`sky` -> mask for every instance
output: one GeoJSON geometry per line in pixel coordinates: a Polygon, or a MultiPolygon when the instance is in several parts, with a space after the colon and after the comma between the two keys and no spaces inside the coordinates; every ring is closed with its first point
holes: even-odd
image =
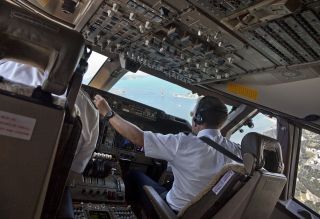
{"type": "Polygon", "coordinates": [[[86,73],[83,78],[83,82],[82,83],[87,85],[92,79],[97,72],[101,67],[105,61],[106,61],[108,57],[105,56],[100,54],[93,51],[89,59],[88,60],[88,69],[86,73]]]}

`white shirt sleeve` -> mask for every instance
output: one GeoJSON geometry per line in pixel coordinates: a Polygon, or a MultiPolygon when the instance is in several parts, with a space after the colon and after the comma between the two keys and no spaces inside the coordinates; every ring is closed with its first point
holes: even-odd
{"type": "Polygon", "coordinates": [[[0,76],[2,76],[6,79],[16,82],[35,87],[43,84],[43,83],[47,77],[47,73],[43,72],[42,72],[36,68],[28,65],[17,63],[16,62],[4,60],[0,62],[0,76]]]}
{"type": "Polygon", "coordinates": [[[166,160],[167,161],[171,161],[174,159],[179,147],[183,133],[180,133],[176,135],[172,134],[162,135],[164,134],[154,133],[149,131],[145,131],[147,132],[144,132],[144,151],[146,156],[158,159],[166,160]]]}
{"type": "Polygon", "coordinates": [[[241,149],[241,145],[236,143],[234,143],[234,151],[233,151],[235,155],[236,155],[241,158],[242,158],[241,149]]]}
{"type": "Polygon", "coordinates": [[[76,100],[76,106],[78,109],[80,114],[80,118],[82,123],[82,130],[77,149],[71,168],[72,171],[79,173],[83,172],[95,149],[98,138],[99,132],[99,114],[93,105],[90,99],[85,94],[82,90],[80,90],[76,100]]]}

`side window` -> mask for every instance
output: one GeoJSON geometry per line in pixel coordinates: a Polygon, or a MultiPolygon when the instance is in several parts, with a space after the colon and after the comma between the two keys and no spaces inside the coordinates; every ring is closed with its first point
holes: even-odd
{"type": "Polygon", "coordinates": [[[295,190],[294,198],[303,204],[319,214],[320,214],[320,152],[320,135],[307,130],[303,129],[300,141],[300,150],[299,157],[297,174],[295,190]]]}
{"type": "Polygon", "coordinates": [[[230,136],[230,140],[236,143],[240,144],[242,139],[247,133],[252,132],[257,132],[276,139],[277,137],[277,119],[273,117],[270,117],[261,113],[259,113],[252,118],[252,122],[246,124],[239,129],[230,136]]]}

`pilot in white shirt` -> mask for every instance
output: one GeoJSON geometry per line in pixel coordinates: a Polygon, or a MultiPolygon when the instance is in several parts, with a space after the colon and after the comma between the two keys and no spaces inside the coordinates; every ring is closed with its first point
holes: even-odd
{"type": "Polygon", "coordinates": [[[225,164],[232,162],[233,161],[199,139],[199,137],[205,136],[209,138],[233,153],[240,155],[240,146],[227,140],[223,137],[218,129],[204,129],[199,131],[197,136],[191,134],[186,136],[183,132],[177,135],[167,135],[155,134],[151,132],[144,132],[145,155],[149,157],[160,159],[168,161],[168,165],[170,166],[174,176],[173,188],[167,193],[166,200],[172,209],[179,211],[185,206],[204,188],[205,188],[214,175],[218,173],[225,164]]]}
{"type": "MultiPolygon", "coordinates": [[[[72,171],[78,173],[82,173],[91,157],[92,154],[95,148],[99,133],[99,114],[87,94],[80,89],[75,103],[75,107],[76,111],[80,118],[82,125],[82,129],[81,134],[76,152],[71,168],[72,171]]],[[[15,82],[35,87],[41,85],[47,77],[46,73],[41,72],[36,68],[28,65],[17,63],[12,61],[0,60],[0,76],[15,82]]]]}
{"type": "MultiPolygon", "coordinates": [[[[195,135],[182,133],[165,135],[142,130],[133,124],[125,120],[113,112],[106,100],[97,94],[94,102],[100,113],[108,118],[110,123],[121,135],[134,143],[134,144],[144,146],[144,151],[146,156],[167,161],[173,172],[174,178],[173,186],[166,195],[166,201],[174,211],[178,212],[185,206],[201,191],[205,188],[214,175],[218,173],[225,164],[233,161],[199,139],[199,137],[205,136],[224,147],[231,152],[239,156],[240,154],[240,145],[232,142],[222,136],[219,129],[225,121],[228,115],[226,106],[217,98],[207,96],[199,100],[193,114],[192,131],[195,135]]],[[[142,186],[147,185],[151,186],[162,196],[166,192],[165,188],[159,185],[141,172],[134,172],[128,174],[125,181],[126,185],[127,198],[135,202],[139,202],[145,208],[151,208],[143,191],[142,186]]]]}

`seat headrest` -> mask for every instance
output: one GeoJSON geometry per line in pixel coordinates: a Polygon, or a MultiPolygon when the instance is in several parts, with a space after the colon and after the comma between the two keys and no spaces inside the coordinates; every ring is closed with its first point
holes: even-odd
{"type": "Polygon", "coordinates": [[[84,50],[84,38],[79,32],[60,25],[44,18],[5,1],[0,1],[0,59],[6,59],[11,60],[36,67],[40,70],[48,73],[48,76],[42,85],[42,89],[47,92],[59,95],[64,94],[77,67],[84,50]]]}
{"type": "Polygon", "coordinates": [[[245,135],[241,143],[241,151],[245,167],[248,173],[252,173],[253,170],[258,170],[264,167],[268,171],[276,173],[282,173],[284,166],[282,157],[282,153],[280,143],[276,140],[258,133],[253,132],[245,135]]]}

